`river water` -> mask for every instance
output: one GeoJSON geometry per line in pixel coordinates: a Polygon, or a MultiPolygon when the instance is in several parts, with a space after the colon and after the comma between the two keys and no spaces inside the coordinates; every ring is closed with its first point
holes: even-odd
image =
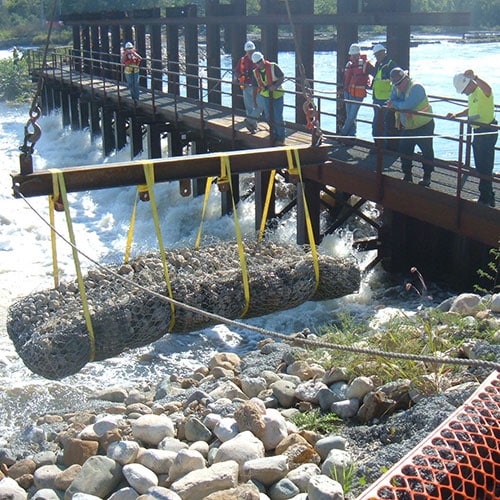
{"type": "MultiPolygon", "coordinates": [[[[33,374],[20,361],[6,333],[7,309],[15,299],[52,286],[52,261],[49,229],[39,217],[48,218],[47,198],[30,198],[31,209],[24,201],[12,198],[10,174],[19,170],[19,146],[22,142],[28,111],[26,106],[10,107],[0,102],[0,275],[0,446],[6,444],[13,431],[28,424],[30,418],[45,413],[84,405],[93,390],[118,385],[129,388],[154,385],[173,372],[187,372],[207,361],[215,351],[228,350],[243,354],[254,347],[259,338],[257,334],[220,325],[187,335],[168,335],[156,343],[102,362],[88,364],[82,371],[61,381],[49,381],[33,374]]],[[[279,333],[291,333],[307,327],[313,330],[336,319],[338,313],[346,311],[362,317],[389,315],[396,307],[413,312],[421,303],[420,296],[405,291],[404,283],[411,276],[389,276],[379,268],[368,275],[358,293],[341,299],[317,303],[309,302],[295,309],[251,320],[247,322],[279,333]]],[[[105,263],[122,262],[135,194],[135,187],[69,194],[77,245],[95,260],[105,263]]],[[[445,41],[434,44],[424,44],[411,49],[412,76],[425,84],[429,94],[456,96],[451,79],[458,70],[471,67],[492,84],[496,93],[500,96],[500,68],[494,62],[500,47],[498,43],[463,45],[445,41]]],[[[36,146],[34,161],[35,169],[54,168],[129,160],[128,147],[103,161],[99,143],[92,144],[87,132],[73,132],[62,128],[60,114],[40,118],[43,134],[36,146]]],[[[194,246],[202,208],[202,199],[181,198],[177,183],[158,185],[155,190],[165,242],[168,247],[194,246]]],[[[223,240],[234,238],[234,225],[232,217],[219,217],[220,198],[215,188],[211,194],[203,232],[211,238],[223,240]]],[[[135,255],[158,248],[148,204],[139,204],[133,251],[135,255]]],[[[321,252],[339,255],[352,254],[350,243],[359,228],[346,228],[339,234],[328,236],[321,245],[321,252]]],[[[316,53],[317,77],[325,80],[335,76],[335,53],[316,53]]],[[[70,249],[62,242],[58,242],[58,256],[62,279],[73,280],[74,268],[70,249]]],[[[252,201],[241,202],[238,210],[242,231],[248,237],[254,238],[252,201]]],[[[277,241],[289,242],[294,240],[295,220],[292,216],[282,221],[274,236],[277,241]]],[[[278,62],[290,75],[294,64],[293,54],[281,53],[278,62]]],[[[428,284],[435,303],[449,295],[447,290],[435,284],[428,284]]],[[[369,125],[360,125],[359,136],[370,139],[369,125]]],[[[56,227],[64,233],[65,222],[62,214],[57,214],[56,227]]],[[[363,268],[372,255],[355,255],[363,268]]],[[[435,106],[435,112],[445,113],[449,110],[440,104],[435,106]]],[[[371,111],[361,110],[360,116],[370,120],[371,111]]],[[[82,258],[84,270],[91,265],[82,258]]],[[[453,153],[441,149],[440,156],[453,153]]],[[[0,58],[10,54],[0,51],[0,58]]]]}

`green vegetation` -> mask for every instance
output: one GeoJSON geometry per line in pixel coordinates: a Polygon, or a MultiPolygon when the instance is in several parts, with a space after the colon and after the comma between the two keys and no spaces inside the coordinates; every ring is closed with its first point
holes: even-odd
{"type": "Polygon", "coordinates": [[[0,61],[0,100],[3,100],[13,102],[26,101],[30,98],[32,91],[32,85],[28,74],[26,62],[22,59],[15,65],[12,59],[4,59],[0,61]]]}
{"type": "MultiPolygon", "coordinates": [[[[347,314],[340,315],[338,324],[329,327],[320,332],[322,341],[340,345],[351,346],[387,352],[438,357],[443,356],[457,357],[463,343],[470,339],[483,339],[491,343],[494,331],[487,320],[472,323],[466,318],[450,313],[444,313],[436,309],[429,309],[410,316],[402,313],[395,316],[383,325],[372,328],[366,323],[357,322],[347,314]]],[[[313,359],[323,365],[326,370],[332,367],[346,367],[350,377],[362,376],[376,376],[382,385],[400,378],[410,379],[413,385],[424,394],[433,394],[442,391],[447,379],[459,374],[465,367],[445,365],[405,359],[392,358],[373,354],[360,354],[332,349],[315,348],[306,350],[304,358],[313,359]]]]}
{"type": "Polygon", "coordinates": [[[298,413],[291,418],[292,422],[300,429],[314,431],[324,434],[332,433],[338,427],[342,421],[337,415],[330,413],[322,414],[319,409],[316,409],[311,411],[300,413],[298,413]]]}
{"type": "Polygon", "coordinates": [[[485,284],[484,286],[478,285],[473,286],[477,292],[485,294],[488,293],[498,293],[500,289],[500,284],[499,282],[500,278],[499,274],[500,256],[500,242],[498,248],[490,249],[491,260],[488,264],[486,270],[480,269],[477,272],[480,278],[485,284]]]}

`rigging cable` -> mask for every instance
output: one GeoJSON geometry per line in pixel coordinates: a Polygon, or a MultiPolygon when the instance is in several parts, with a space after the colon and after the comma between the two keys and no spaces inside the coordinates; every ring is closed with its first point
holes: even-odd
{"type": "Polygon", "coordinates": [[[305,101],[303,105],[303,110],[306,116],[307,127],[311,132],[311,140],[312,146],[317,146],[321,145],[323,135],[319,123],[319,114],[316,106],[314,102],[314,95],[306,76],[300,49],[298,45],[296,32],[289,3],[289,0],[285,0],[286,7],[289,23],[291,28],[295,46],[296,61],[300,76],[302,91],[305,101]]]}
{"type": "Polygon", "coordinates": [[[54,22],[56,9],[58,0],[54,0],[51,16],[43,53],[42,66],[38,79],[37,86],[34,94],[29,112],[29,118],[24,129],[24,143],[18,148],[21,152],[20,159],[20,171],[23,176],[33,172],[32,156],[36,142],[40,139],[42,132],[41,127],[36,123],[41,114],[41,109],[39,103],[40,97],[44,82],[41,72],[45,69],[47,62],[47,57],[52,29],[54,22]]]}

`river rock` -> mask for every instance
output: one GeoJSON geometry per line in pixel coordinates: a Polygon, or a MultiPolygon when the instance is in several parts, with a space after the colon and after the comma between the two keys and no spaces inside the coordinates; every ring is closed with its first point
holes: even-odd
{"type": "Polygon", "coordinates": [[[234,416],[237,426],[240,431],[251,431],[255,436],[260,437],[264,431],[266,424],[264,420],[264,416],[266,413],[266,407],[262,404],[258,404],[255,400],[250,400],[241,405],[235,412],[234,416]]]}
{"type": "Polygon", "coordinates": [[[204,441],[208,442],[212,437],[212,432],[196,417],[189,417],[186,421],[184,427],[185,438],[189,441],[193,442],[198,441],[204,441]]]}
{"type": "Polygon", "coordinates": [[[175,431],[172,419],[164,415],[152,415],[144,415],[138,418],[136,421],[132,422],[132,432],[134,437],[147,444],[155,446],[159,444],[165,437],[175,437],[175,431]]]}
{"type": "Polygon", "coordinates": [[[171,485],[171,489],[184,499],[197,500],[204,500],[209,494],[223,490],[236,487],[238,483],[239,466],[236,461],[229,460],[217,463],[208,468],[200,470],[192,471],[171,485]]]}
{"type": "Polygon", "coordinates": [[[204,457],[197,451],[188,449],[179,451],[169,471],[169,482],[171,483],[192,471],[202,469],[206,467],[204,457]]]}
{"type": "Polygon", "coordinates": [[[323,463],[321,467],[322,474],[323,474],[333,479],[346,477],[347,470],[351,467],[353,463],[350,455],[347,451],[336,449],[332,449],[323,463]]]}
{"type": "Polygon", "coordinates": [[[272,485],[269,489],[269,495],[271,499],[276,500],[285,500],[294,498],[301,492],[298,488],[293,482],[286,478],[284,478],[272,485]]]}
{"type": "Polygon", "coordinates": [[[288,433],[287,422],[278,410],[272,409],[268,409],[263,417],[264,428],[258,437],[259,437],[264,445],[265,450],[267,451],[275,449],[280,442],[287,437],[288,433]]]}
{"type": "Polygon", "coordinates": [[[0,498],[8,500],[26,500],[28,497],[26,491],[21,488],[14,479],[10,478],[5,478],[0,481],[0,498]]]}
{"type": "Polygon", "coordinates": [[[136,462],[146,467],[159,475],[162,474],[168,474],[178,452],[176,451],[153,449],[141,449],[136,458],[136,462]]]}
{"type": "Polygon", "coordinates": [[[298,400],[307,402],[315,404],[318,404],[318,392],[323,389],[327,389],[327,386],[323,382],[314,380],[310,380],[299,384],[295,389],[295,395],[298,400]]]}
{"type": "Polygon", "coordinates": [[[318,465],[311,463],[305,463],[290,471],[289,471],[286,477],[295,484],[298,488],[300,492],[307,492],[309,483],[312,477],[322,474],[318,465]]]}
{"type": "Polygon", "coordinates": [[[122,479],[122,467],[115,461],[107,457],[101,456],[95,456],[89,458],[84,464],[79,473],[65,493],[64,500],[71,500],[76,493],[85,493],[103,498],[111,494],[122,479]]]}
{"type": "Polygon", "coordinates": [[[214,433],[220,441],[225,442],[232,439],[238,435],[240,430],[236,421],[233,417],[225,417],[220,420],[216,425],[213,431],[214,433]]]}
{"type": "Polygon", "coordinates": [[[131,487],[133,488],[140,494],[146,493],[149,488],[158,485],[158,477],[154,472],[140,464],[135,463],[124,465],[122,471],[123,475],[131,487]]]}
{"type": "Polygon", "coordinates": [[[22,459],[15,463],[8,469],[7,473],[8,477],[12,478],[14,480],[26,474],[34,474],[35,470],[36,470],[37,466],[34,460],[30,459],[22,459]]]}
{"type": "Polygon", "coordinates": [[[100,444],[96,441],[90,441],[74,438],[70,438],[65,442],[63,456],[63,461],[66,466],[69,466],[75,464],[83,465],[89,458],[96,455],[100,444]]]}
{"type": "Polygon", "coordinates": [[[125,465],[134,462],[138,454],[140,447],[138,443],[134,441],[117,441],[110,444],[107,450],[107,456],[112,459],[116,461],[122,465],[125,465]]]}
{"type": "Polygon", "coordinates": [[[341,436],[335,435],[330,435],[317,441],[314,447],[321,457],[322,460],[326,459],[326,458],[331,450],[334,449],[346,450],[348,443],[346,439],[341,436]]]}
{"type": "Polygon", "coordinates": [[[108,499],[109,500],[137,500],[138,496],[138,494],[134,488],[130,487],[126,487],[118,490],[111,495],[108,499]]]}
{"type": "Polygon", "coordinates": [[[221,444],[216,453],[214,460],[215,463],[230,461],[235,461],[242,467],[246,461],[258,458],[263,458],[265,454],[265,449],[263,443],[249,431],[244,431],[233,438],[221,444]]]}
{"type": "Polygon", "coordinates": [[[343,419],[347,419],[356,416],[360,406],[360,400],[353,398],[351,399],[345,400],[333,403],[330,410],[338,416],[343,419]]]}
{"type": "Polygon", "coordinates": [[[36,491],[31,498],[31,500],[60,500],[60,497],[56,491],[52,489],[41,489],[37,491],[36,491]]]}
{"type": "Polygon", "coordinates": [[[160,486],[150,488],[145,494],[138,496],[136,500],[182,500],[180,496],[171,490],[160,486]]]}
{"type": "Polygon", "coordinates": [[[470,314],[474,315],[480,309],[481,299],[479,295],[471,293],[463,293],[455,297],[449,309],[450,312],[459,314],[465,316],[470,314]]]}
{"type": "Polygon", "coordinates": [[[241,388],[245,395],[251,398],[256,397],[263,391],[267,388],[267,383],[265,377],[241,377],[241,388]]]}
{"type": "Polygon", "coordinates": [[[349,385],[346,392],[346,399],[357,399],[362,400],[365,395],[371,391],[375,389],[375,385],[373,381],[370,377],[361,376],[355,378],[349,385]]]}
{"type": "Polygon", "coordinates": [[[325,475],[318,475],[313,477],[312,477],[309,483],[307,492],[308,494],[308,500],[323,500],[327,499],[332,500],[344,500],[344,492],[341,484],[325,475]]]}
{"type": "Polygon", "coordinates": [[[278,400],[279,404],[285,408],[289,408],[295,405],[296,401],[295,389],[297,384],[282,379],[278,381],[271,384],[270,388],[274,397],[278,400]]]}
{"type": "Polygon", "coordinates": [[[80,464],[75,464],[62,471],[56,477],[54,483],[55,489],[64,491],[68,488],[79,473],[82,467],[80,464]]]}
{"type": "Polygon", "coordinates": [[[254,480],[258,481],[267,487],[268,487],[286,476],[288,472],[287,457],[283,455],[277,455],[275,456],[267,457],[250,460],[244,463],[241,469],[241,476],[243,481],[254,480]]]}

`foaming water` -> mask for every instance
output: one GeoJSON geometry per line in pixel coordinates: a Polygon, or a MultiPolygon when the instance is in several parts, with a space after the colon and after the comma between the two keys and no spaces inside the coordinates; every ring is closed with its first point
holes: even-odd
{"type": "MultiPolygon", "coordinates": [[[[53,286],[50,231],[37,214],[48,220],[48,202],[46,197],[28,199],[32,209],[23,201],[12,197],[10,173],[19,172],[19,146],[22,142],[28,111],[26,106],[10,107],[0,102],[0,222],[0,383],[0,445],[31,416],[87,405],[89,395],[96,389],[118,385],[125,387],[147,386],[157,383],[173,372],[188,373],[208,360],[215,351],[233,351],[241,354],[253,348],[260,337],[255,333],[222,325],[183,335],[167,335],[152,345],[130,351],[102,362],[88,364],[77,374],[58,382],[42,379],[26,369],[12,346],[5,329],[7,310],[16,298],[53,286]]],[[[408,294],[404,288],[404,277],[390,275],[378,269],[366,277],[358,293],[336,300],[306,303],[294,309],[244,321],[261,328],[286,334],[308,328],[313,331],[326,323],[334,322],[339,314],[347,311],[360,318],[381,317],[402,306],[409,311],[415,310],[423,300],[416,294],[408,294]]],[[[100,263],[119,263],[123,260],[136,189],[130,187],[69,194],[70,209],[79,248],[100,263]]],[[[87,131],[75,132],[62,128],[59,112],[39,119],[43,132],[34,155],[34,169],[59,168],[130,160],[130,151],[127,147],[103,161],[100,141],[92,142],[87,131]]],[[[489,60],[500,44],[482,44],[478,46],[463,46],[461,61],[442,58],[442,46],[424,45],[412,49],[412,74],[425,84],[429,93],[454,95],[450,80],[455,70],[467,65],[478,67],[482,60],[489,60]],[[427,62],[440,59],[444,69],[438,73],[427,62]]],[[[180,196],[177,183],[165,183],[154,187],[165,246],[172,248],[192,247],[198,230],[203,201],[202,196],[194,199],[180,196]]],[[[220,217],[220,195],[215,186],[211,193],[203,229],[204,239],[212,241],[226,241],[235,239],[233,216],[220,217]]],[[[353,255],[363,268],[374,254],[353,254],[351,243],[371,230],[362,224],[324,238],[319,251],[331,255],[353,255]]],[[[158,248],[150,204],[139,202],[132,251],[136,255],[158,248]]],[[[238,213],[243,235],[255,238],[253,202],[251,198],[239,204],[238,213]]],[[[71,249],[59,239],[57,250],[62,280],[72,280],[75,275],[71,249]]],[[[295,240],[295,219],[291,212],[270,237],[276,242],[289,243],[295,240]]],[[[334,54],[317,53],[314,64],[321,69],[318,78],[334,80],[334,54]]],[[[280,54],[279,61],[290,75],[295,61],[290,54],[280,54]]],[[[429,283],[435,303],[447,296],[447,290],[429,283]]],[[[491,84],[500,85],[500,71],[495,65],[487,76],[491,84]]],[[[56,213],[56,227],[63,234],[67,233],[64,214],[56,213]]],[[[370,138],[369,126],[359,127],[362,138],[370,138]]],[[[82,257],[81,261],[84,271],[94,265],[82,257]]],[[[376,215],[377,208],[374,204],[370,210],[376,215]]],[[[371,119],[371,112],[365,112],[367,120],[371,119]]]]}

